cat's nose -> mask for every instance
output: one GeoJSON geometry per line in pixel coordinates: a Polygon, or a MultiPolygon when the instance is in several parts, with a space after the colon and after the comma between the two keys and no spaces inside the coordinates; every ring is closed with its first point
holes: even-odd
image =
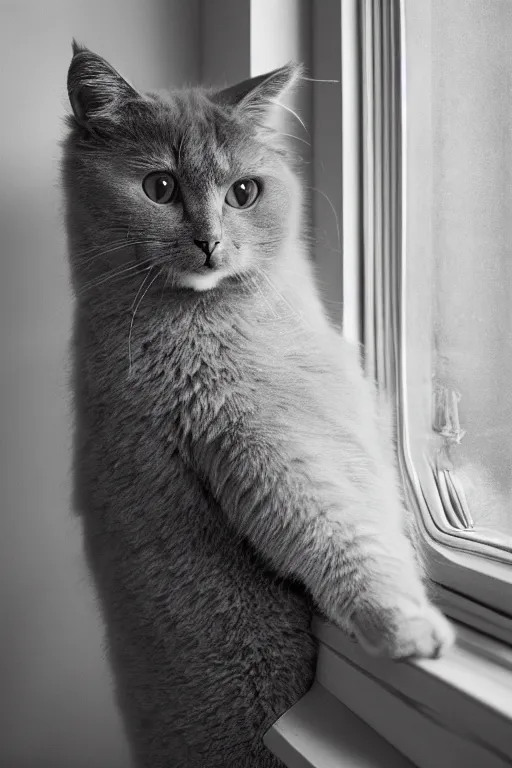
{"type": "Polygon", "coordinates": [[[220,241],[214,240],[200,240],[194,239],[194,242],[197,247],[200,248],[207,257],[211,257],[215,249],[219,244],[220,241]]]}

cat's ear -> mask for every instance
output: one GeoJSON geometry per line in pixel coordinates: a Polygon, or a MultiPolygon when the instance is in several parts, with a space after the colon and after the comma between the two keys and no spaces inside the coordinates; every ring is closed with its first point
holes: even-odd
{"type": "Polygon", "coordinates": [[[301,77],[303,70],[301,65],[290,62],[282,67],[271,72],[251,78],[215,93],[212,97],[216,103],[234,108],[241,116],[254,120],[256,123],[270,127],[274,126],[277,108],[282,98],[293,91],[301,77]]]}
{"type": "Polygon", "coordinates": [[[69,98],[75,119],[82,126],[94,132],[94,121],[103,118],[111,118],[116,108],[125,100],[140,98],[140,94],[106,61],[100,56],[73,40],[73,56],[68,72],[67,85],[69,98]]]}

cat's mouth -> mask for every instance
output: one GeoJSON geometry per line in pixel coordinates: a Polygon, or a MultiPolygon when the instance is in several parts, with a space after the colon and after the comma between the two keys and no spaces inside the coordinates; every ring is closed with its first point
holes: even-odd
{"type": "Polygon", "coordinates": [[[192,276],[209,277],[212,282],[217,281],[226,274],[225,266],[225,259],[224,254],[219,251],[219,253],[215,252],[207,254],[202,262],[194,264],[189,272],[187,272],[187,276],[192,276]],[[218,273],[222,273],[220,278],[218,273]]]}
{"type": "Polygon", "coordinates": [[[203,263],[200,267],[200,273],[206,273],[220,269],[223,265],[225,261],[223,251],[219,250],[216,250],[212,253],[207,254],[203,263]]]}
{"type": "Polygon", "coordinates": [[[200,291],[206,291],[216,287],[229,273],[225,249],[220,249],[211,253],[203,255],[201,259],[198,258],[199,254],[191,250],[187,257],[182,252],[182,259],[189,263],[174,263],[172,250],[158,248],[149,254],[145,248],[145,252],[137,253],[139,263],[136,268],[138,273],[145,273],[150,269],[157,267],[163,268],[165,272],[168,268],[173,276],[172,281],[178,285],[200,291]]]}

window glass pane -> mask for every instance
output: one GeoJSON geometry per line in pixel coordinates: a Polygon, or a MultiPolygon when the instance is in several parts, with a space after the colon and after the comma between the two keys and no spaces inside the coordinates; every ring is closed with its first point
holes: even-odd
{"type": "Polygon", "coordinates": [[[512,55],[512,2],[508,0],[432,0],[432,101],[433,159],[432,231],[434,258],[434,366],[435,428],[440,434],[441,452],[449,456],[464,489],[477,531],[486,527],[503,536],[512,535],[512,55]]]}

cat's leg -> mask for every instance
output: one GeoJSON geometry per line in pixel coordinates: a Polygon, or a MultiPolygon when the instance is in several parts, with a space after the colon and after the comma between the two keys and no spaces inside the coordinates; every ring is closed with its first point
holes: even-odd
{"type": "Polygon", "coordinates": [[[450,625],[429,602],[415,562],[412,546],[402,531],[403,522],[398,496],[394,497],[387,481],[381,483],[373,466],[361,474],[369,489],[361,489],[361,482],[340,488],[335,483],[329,486],[323,473],[325,460],[321,457],[315,471],[315,459],[295,442],[291,459],[289,445],[267,437],[268,432],[259,425],[238,422],[236,428],[222,433],[208,444],[199,439],[194,447],[194,464],[202,468],[213,494],[231,523],[281,575],[297,578],[307,587],[320,610],[335,623],[356,635],[369,650],[388,654],[395,658],[411,655],[436,656],[451,643],[453,635],[450,625]],[[386,492],[394,498],[386,502],[386,492]]]}
{"type": "MultiPolygon", "coordinates": [[[[367,520],[368,509],[360,515],[360,548],[366,555],[360,560],[359,589],[352,612],[348,616],[349,628],[368,652],[377,655],[386,655],[396,659],[411,656],[437,656],[455,641],[452,627],[439,610],[430,603],[425,586],[426,578],[426,566],[421,549],[421,539],[413,511],[403,508],[399,500],[392,422],[389,403],[376,393],[378,403],[376,423],[384,456],[380,469],[386,479],[387,493],[383,495],[380,505],[378,499],[367,520]]],[[[374,479],[375,469],[368,472],[374,479]]],[[[341,623],[334,613],[333,620],[341,623]]],[[[358,538],[358,525],[354,535],[358,538]]]]}
{"type": "Polygon", "coordinates": [[[414,551],[409,540],[401,530],[381,531],[379,535],[371,538],[365,537],[364,545],[365,557],[359,562],[358,587],[354,600],[341,618],[337,607],[332,604],[332,620],[347,626],[369,653],[376,655],[384,655],[397,659],[411,657],[437,657],[453,643],[454,633],[450,624],[436,607],[429,601],[425,586],[420,576],[414,551]]]}

